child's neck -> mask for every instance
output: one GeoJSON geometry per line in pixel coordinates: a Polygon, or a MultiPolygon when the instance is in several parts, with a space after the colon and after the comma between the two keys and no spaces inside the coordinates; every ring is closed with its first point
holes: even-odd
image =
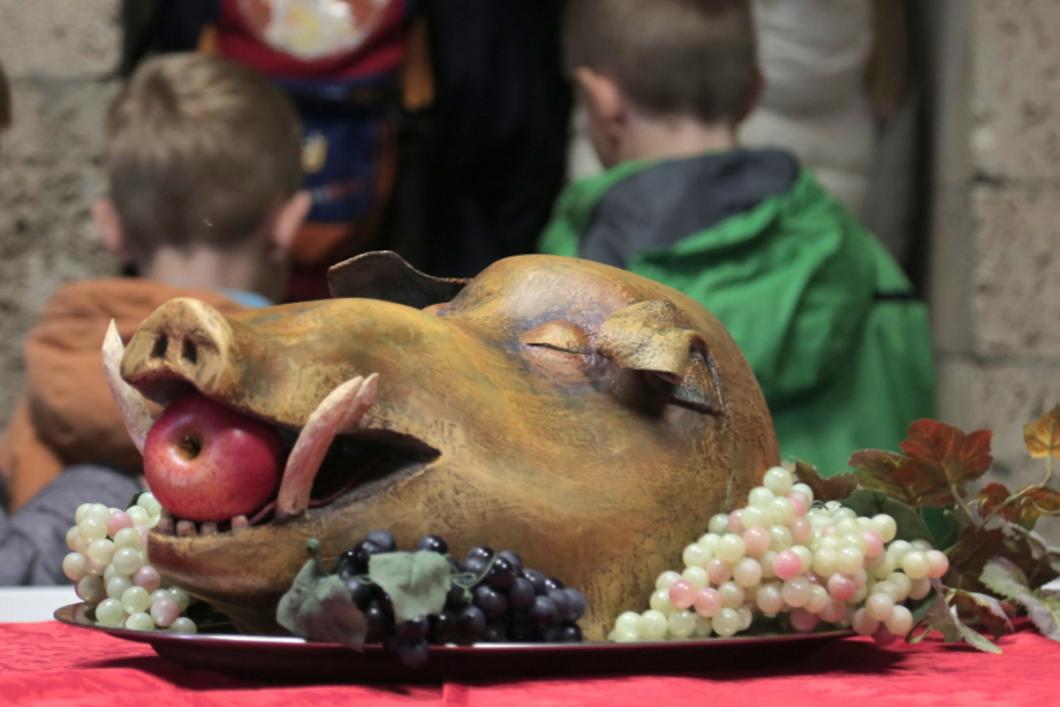
{"type": "Polygon", "coordinates": [[[262,274],[263,268],[267,269],[258,255],[241,251],[226,252],[200,246],[186,252],[175,248],[163,247],[157,250],[152,258],[140,268],[142,277],[176,287],[215,290],[229,289],[245,292],[256,292],[272,299],[280,294],[271,290],[262,274]]]}
{"type": "Polygon", "coordinates": [[[694,156],[709,152],[731,150],[737,146],[735,128],[728,123],[706,124],[692,117],[672,117],[658,118],[635,112],[630,115],[628,126],[618,147],[620,162],[639,159],[671,159],[694,156]]]}

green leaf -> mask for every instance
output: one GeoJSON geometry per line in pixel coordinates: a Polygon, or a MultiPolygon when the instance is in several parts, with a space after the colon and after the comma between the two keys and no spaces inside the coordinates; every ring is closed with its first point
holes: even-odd
{"type": "Polygon", "coordinates": [[[965,642],[982,651],[997,654],[1002,653],[1001,649],[983,635],[962,623],[950,608],[947,598],[938,593],[930,606],[922,624],[917,625],[918,631],[910,636],[909,642],[914,643],[921,641],[932,630],[940,631],[944,641],[948,643],[965,642]]]}
{"type": "Polygon", "coordinates": [[[325,575],[321,572],[316,558],[311,558],[302,567],[289,590],[281,598],[277,607],[276,618],[280,625],[295,634],[310,640],[342,643],[347,646],[360,649],[363,645],[367,630],[367,622],[362,612],[358,609],[341,579],[336,575],[325,575]]]}
{"type": "Polygon", "coordinates": [[[1009,599],[1016,601],[1022,596],[1031,593],[1026,576],[1013,562],[1001,557],[997,557],[986,562],[980,575],[980,581],[990,590],[1009,599]]]}
{"type": "Polygon", "coordinates": [[[1012,562],[1004,558],[994,558],[986,563],[980,578],[984,585],[997,593],[1010,599],[1023,607],[1031,620],[1043,635],[1055,641],[1060,641],[1060,601],[1051,590],[1043,588],[1036,591],[1032,591],[1023,572],[1012,562]]]}
{"type": "Polygon", "coordinates": [[[1001,654],[1003,650],[982,634],[962,623],[957,622],[961,637],[964,641],[981,651],[994,654],[1001,654]]]}
{"type": "Polygon", "coordinates": [[[877,514],[884,513],[894,518],[897,525],[896,538],[910,541],[918,539],[932,541],[932,534],[924,520],[916,511],[905,504],[892,498],[880,491],[865,489],[859,489],[841,502],[846,506],[857,512],[859,516],[871,517],[877,514]]]}
{"type": "Polygon", "coordinates": [[[450,567],[446,557],[438,553],[426,551],[411,552],[395,552],[372,555],[369,561],[369,576],[372,582],[378,585],[389,595],[394,608],[396,622],[401,622],[414,619],[422,615],[437,614],[442,610],[450,584],[450,567]]]}

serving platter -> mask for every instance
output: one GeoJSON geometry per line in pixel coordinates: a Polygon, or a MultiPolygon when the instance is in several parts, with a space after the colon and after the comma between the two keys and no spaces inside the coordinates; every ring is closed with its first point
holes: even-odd
{"type": "Polygon", "coordinates": [[[56,620],[78,628],[102,632],[118,638],[151,645],[159,656],[190,668],[214,670],[272,681],[434,682],[447,679],[476,680],[616,674],[667,674],[716,671],[755,665],[783,664],[824,642],[853,635],[848,629],[803,633],[756,635],[677,641],[620,643],[587,641],[580,643],[489,643],[431,646],[429,663],[423,669],[409,669],[378,644],[367,644],[361,651],[340,644],[307,641],[301,638],[221,633],[177,634],[164,631],[139,631],[99,626],[93,622],[87,605],[80,603],[61,607],[53,613],[56,620]]]}

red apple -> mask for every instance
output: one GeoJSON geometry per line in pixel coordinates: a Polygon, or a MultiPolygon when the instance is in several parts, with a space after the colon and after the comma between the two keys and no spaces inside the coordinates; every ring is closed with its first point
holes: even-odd
{"type": "Polygon", "coordinates": [[[278,432],[267,424],[223,406],[197,393],[180,398],[168,407],[149,430],[144,446],[144,469],[148,486],[162,506],[178,519],[198,521],[223,521],[239,515],[251,515],[276,496],[282,473],[281,463],[282,447],[278,432]]]}

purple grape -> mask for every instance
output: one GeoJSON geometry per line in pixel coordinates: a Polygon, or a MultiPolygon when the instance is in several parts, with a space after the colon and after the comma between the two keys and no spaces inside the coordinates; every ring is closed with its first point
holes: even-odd
{"type": "Polygon", "coordinates": [[[511,550],[501,550],[498,556],[508,561],[513,566],[516,576],[522,573],[524,567],[522,559],[518,554],[511,550]]]}
{"type": "Polygon", "coordinates": [[[576,623],[568,622],[562,625],[561,629],[562,633],[560,642],[570,643],[582,641],[583,636],[580,628],[576,623]]]}
{"type": "Polygon", "coordinates": [[[377,544],[369,540],[364,540],[359,543],[350,551],[351,555],[349,566],[349,571],[355,575],[362,575],[368,573],[369,558],[373,555],[383,551],[377,544]]]}
{"type": "Polygon", "coordinates": [[[489,564],[489,559],[485,559],[477,556],[475,557],[469,557],[465,562],[462,570],[478,577],[482,576],[489,564]]]}
{"type": "Polygon", "coordinates": [[[487,626],[482,636],[482,641],[496,643],[508,641],[508,633],[507,624],[504,620],[490,622],[487,626]]]}
{"type": "Polygon", "coordinates": [[[447,541],[439,535],[429,534],[420,539],[416,546],[416,550],[435,552],[441,554],[448,554],[449,548],[447,541]]]}
{"type": "Polygon", "coordinates": [[[396,635],[401,642],[406,643],[415,643],[425,638],[429,628],[429,622],[427,616],[421,615],[415,619],[409,620],[396,625],[396,635]]]}
{"type": "Polygon", "coordinates": [[[430,649],[427,641],[421,639],[414,642],[401,642],[397,645],[396,650],[397,654],[403,665],[412,669],[421,669],[429,662],[430,654],[430,649]]]}
{"type": "Polygon", "coordinates": [[[586,599],[582,593],[576,589],[570,588],[565,589],[571,601],[571,610],[568,621],[578,621],[584,616],[588,608],[586,599]]]}
{"type": "Polygon", "coordinates": [[[494,552],[489,546],[475,546],[470,549],[467,554],[467,559],[477,558],[488,561],[494,556],[494,552]]]}
{"type": "Polygon", "coordinates": [[[486,581],[490,587],[499,590],[508,590],[517,576],[513,564],[503,557],[499,556],[493,560],[486,581]]]}
{"type": "Polygon", "coordinates": [[[452,609],[458,610],[464,607],[471,601],[471,597],[469,591],[463,587],[455,585],[451,585],[446,597],[446,606],[452,609]]]}
{"type": "Polygon", "coordinates": [[[461,638],[467,641],[473,641],[483,634],[486,627],[486,619],[485,615],[480,608],[472,605],[464,608],[458,616],[457,621],[458,632],[461,638]]]}
{"type": "Polygon", "coordinates": [[[451,642],[455,635],[457,624],[457,618],[455,613],[449,609],[445,609],[437,615],[431,615],[429,618],[430,626],[428,634],[429,643],[442,644],[451,642]]]}
{"type": "Polygon", "coordinates": [[[396,542],[394,537],[388,530],[373,530],[366,536],[366,540],[373,543],[380,548],[380,552],[392,552],[396,550],[396,542]]]}
{"type": "Polygon", "coordinates": [[[546,578],[542,573],[532,569],[524,569],[523,576],[530,581],[536,594],[540,595],[546,593],[547,589],[545,585],[546,578]]]}
{"type": "Polygon", "coordinates": [[[512,584],[508,591],[508,598],[511,608],[516,610],[525,609],[533,605],[535,594],[532,583],[524,577],[518,577],[514,579],[512,584]]]}
{"type": "Polygon", "coordinates": [[[550,597],[544,596],[536,596],[530,612],[531,617],[537,625],[544,626],[556,622],[558,615],[558,611],[555,603],[550,597]]]}
{"type": "Polygon", "coordinates": [[[546,596],[553,601],[557,612],[557,620],[562,621],[569,620],[572,613],[572,604],[571,599],[564,589],[550,589],[546,596]]]}
{"type": "Polygon", "coordinates": [[[512,617],[509,628],[509,636],[512,641],[517,642],[532,642],[538,639],[540,635],[537,625],[526,615],[516,615],[512,617]]]}
{"type": "Polygon", "coordinates": [[[503,594],[488,586],[483,584],[476,587],[474,591],[474,602],[483,612],[487,619],[493,619],[501,616],[508,610],[508,601],[503,594]]]}
{"type": "Polygon", "coordinates": [[[564,585],[561,581],[555,578],[551,577],[545,577],[544,583],[546,590],[559,589],[563,589],[564,585]]]}
{"type": "Polygon", "coordinates": [[[389,635],[393,626],[393,622],[391,618],[378,603],[372,602],[364,612],[368,630],[366,640],[369,642],[377,642],[384,637],[389,635]]]}
{"type": "Polygon", "coordinates": [[[345,585],[350,594],[352,600],[357,607],[363,611],[368,604],[375,595],[375,585],[361,580],[355,577],[351,577],[345,580],[345,585]]]}

